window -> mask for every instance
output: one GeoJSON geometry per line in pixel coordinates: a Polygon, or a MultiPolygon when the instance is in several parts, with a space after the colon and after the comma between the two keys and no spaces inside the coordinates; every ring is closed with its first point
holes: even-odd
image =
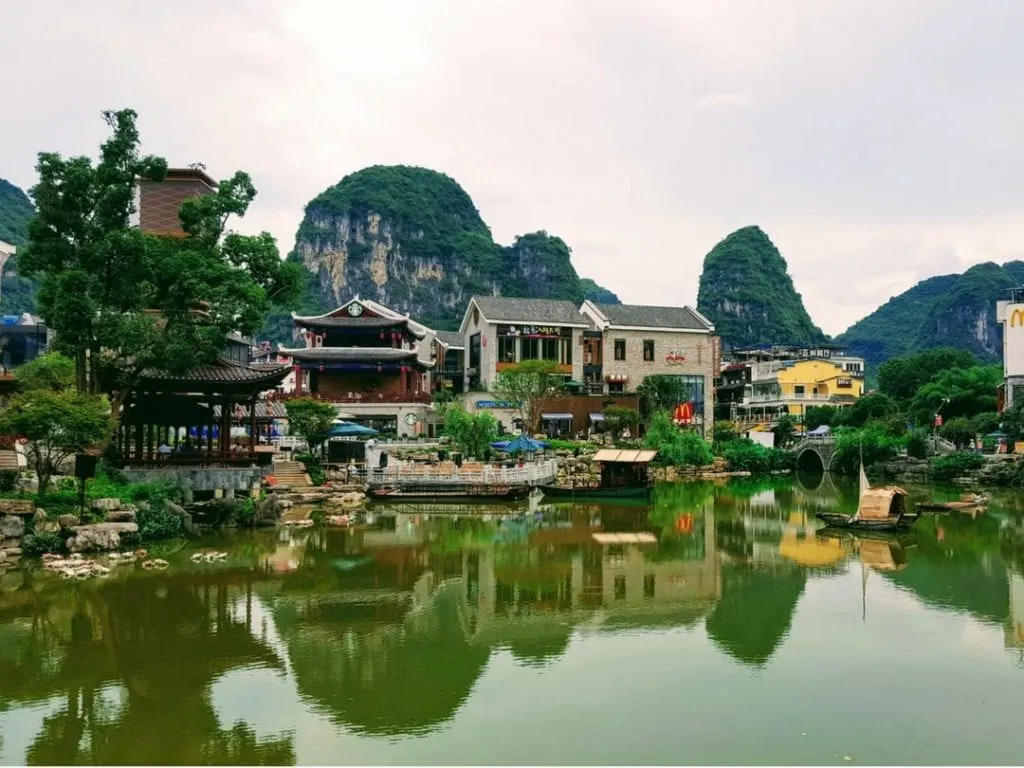
{"type": "Polygon", "coordinates": [[[644,576],[644,596],[652,599],[655,595],[655,578],[654,574],[648,574],[644,576]]]}
{"type": "Polygon", "coordinates": [[[542,339],[542,359],[549,361],[559,362],[559,339],[542,339]]]}
{"type": "Polygon", "coordinates": [[[837,380],[837,388],[852,388],[852,380],[847,378],[841,378],[837,380]]]}
{"type": "Polygon", "coordinates": [[[805,385],[794,385],[794,397],[803,397],[805,394],[805,385]]]}
{"type": "Polygon", "coordinates": [[[498,363],[515,363],[515,346],[516,340],[514,337],[498,336],[498,363]]]}
{"type": "Polygon", "coordinates": [[[654,340],[643,340],[643,361],[654,362],[655,349],[654,340]]]}
{"type": "Polygon", "coordinates": [[[609,394],[624,394],[624,382],[609,382],[608,387],[609,394]]]}
{"type": "Polygon", "coordinates": [[[521,341],[521,360],[536,360],[540,359],[541,348],[539,339],[533,338],[523,338],[521,341]]]}
{"type": "Polygon", "coordinates": [[[615,599],[624,599],[626,596],[626,580],[625,576],[616,576],[614,580],[614,591],[615,599]]]}
{"type": "Polygon", "coordinates": [[[614,359],[617,361],[624,361],[626,358],[626,344],[625,339],[614,339],[614,359]]]}

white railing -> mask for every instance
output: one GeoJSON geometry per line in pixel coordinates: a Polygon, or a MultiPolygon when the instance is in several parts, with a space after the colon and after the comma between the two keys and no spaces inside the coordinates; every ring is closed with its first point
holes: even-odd
{"type": "Polygon", "coordinates": [[[294,452],[298,452],[306,448],[305,441],[296,436],[278,436],[271,438],[271,444],[281,450],[290,450],[294,452]]]}
{"type": "Polygon", "coordinates": [[[424,484],[435,485],[511,485],[516,486],[545,484],[553,481],[557,474],[557,463],[554,459],[525,463],[521,466],[508,468],[490,464],[465,466],[461,468],[401,464],[380,468],[362,469],[356,473],[369,484],[377,486],[384,485],[395,486],[424,484]]]}
{"type": "Polygon", "coordinates": [[[832,395],[812,394],[794,394],[784,395],[774,394],[772,395],[757,395],[753,396],[740,405],[744,405],[768,403],[778,403],[780,404],[796,400],[812,402],[830,402],[832,395]]]}

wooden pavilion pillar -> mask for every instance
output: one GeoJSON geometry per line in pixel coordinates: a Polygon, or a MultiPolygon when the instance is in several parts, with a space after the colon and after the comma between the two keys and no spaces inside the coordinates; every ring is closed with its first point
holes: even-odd
{"type": "Polygon", "coordinates": [[[230,435],[234,404],[232,402],[229,396],[225,396],[221,411],[221,418],[219,442],[220,451],[221,455],[225,457],[230,454],[230,446],[231,440],[230,435]]]}
{"type": "Polygon", "coordinates": [[[257,396],[255,393],[250,401],[249,435],[249,454],[253,455],[257,440],[257,396]]]}

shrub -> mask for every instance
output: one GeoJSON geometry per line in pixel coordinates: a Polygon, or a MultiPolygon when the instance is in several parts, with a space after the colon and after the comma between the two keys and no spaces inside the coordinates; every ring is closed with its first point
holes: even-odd
{"type": "Polygon", "coordinates": [[[153,540],[177,537],[184,535],[184,522],[182,518],[169,509],[167,497],[150,500],[140,500],[147,502],[140,505],[136,518],[139,530],[138,535],[141,540],[153,540]]]}
{"type": "Polygon", "coordinates": [[[929,436],[926,430],[921,429],[917,429],[908,434],[906,441],[907,454],[911,457],[919,459],[927,458],[929,442],[929,436]]]}
{"type": "Polygon", "coordinates": [[[233,511],[233,521],[239,527],[251,528],[254,524],[255,518],[255,505],[251,497],[243,500],[240,504],[236,505],[233,511]]]}
{"type": "Polygon", "coordinates": [[[64,547],[64,542],[58,532],[45,533],[41,533],[29,532],[21,539],[21,548],[24,555],[32,557],[38,556],[45,553],[62,551],[64,547]]]}
{"type": "Polygon", "coordinates": [[[932,472],[934,479],[941,481],[948,481],[980,468],[986,463],[982,455],[972,452],[955,452],[947,455],[935,457],[932,461],[932,472]]]}
{"type": "Polygon", "coordinates": [[[17,490],[20,477],[20,473],[16,470],[4,470],[0,472],[0,492],[5,493],[10,493],[17,490]]]}
{"type": "Polygon", "coordinates": [[[657,413],[652,420],[644,441],[646,447],[658,450],[658,463],[680,466],[702,466],[712,463],[714,456],[707,441],[696,432],[681,429],[664,413],[657,413]]]}
{"type": "Polygon", "coordinates": [[[723,449],[723,456],[729,463],[730,470],[739,471],[746,471],[756,474],[765,474],[771,472],[792,469],[795,458],[789,452],[778,449],[766,447],[745,438],[730,441],[723,449]]]}

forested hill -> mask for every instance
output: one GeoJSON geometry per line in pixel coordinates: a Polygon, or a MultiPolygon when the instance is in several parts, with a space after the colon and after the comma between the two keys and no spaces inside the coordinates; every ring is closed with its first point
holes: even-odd
{"type": "MultiPolygon", "coordinates": [[[[35,211],[31,201],[23,190],[0,177],[0,240],[19,247],[23,246],[27,240],[27,226],[35,211]]],[[[35,311],[35,286],[33,282],[19,277],[17,273],[17,256],[5,263],[0,281],[0,314],[16,314],[35,311]]]]}
{"type": "Polygon", "coordinates": [[[949,347],[967,350],[983,361],[998,361],[1001,356],[1001,332],[995,317],[995,305],[1008,289],[1024,285],[1024,261],[1011,261],[1001,265],[991,262],[975,265],[962,274],[951,274],[928,278],[888,301],[877,310],[856,323],[835,340],[855,353],[865,357],[871,367],[891,358],[930,349],[949,347]]]}
{"type": "Polygon", "coordinates": [[[697,309],[713,322],[725,345],[732,348],[777,344],[811,344],[823,342],[828,338],[811,320],[799,294],[795,289],[784,259],[766,233],[756,226],[748,226],[733,232],[720,242],[706,255],[700,280],[697,309]]]}
{"type": "MultiPolygon", "coordinates": [[[[591,294],[607,300],[605,289],[578,277],[567,242],[542,230],[516,237],[508,246],[498,245],[469,195],[454,179],[437,171],[411,166],[372,166],[350,174],[309,202],[297,233],[295,247],[288,258],[304,266],[310,278],[299,311],[324,311],[355,295],[373,299],[439,329],[456,329],[471,295],[494,294],[532,298],[568,299],[578,303],[591,294]]],[[[280,312],[269,321],[266,335],[280,340],[290,332],[286,314],[280,312]]]]}

